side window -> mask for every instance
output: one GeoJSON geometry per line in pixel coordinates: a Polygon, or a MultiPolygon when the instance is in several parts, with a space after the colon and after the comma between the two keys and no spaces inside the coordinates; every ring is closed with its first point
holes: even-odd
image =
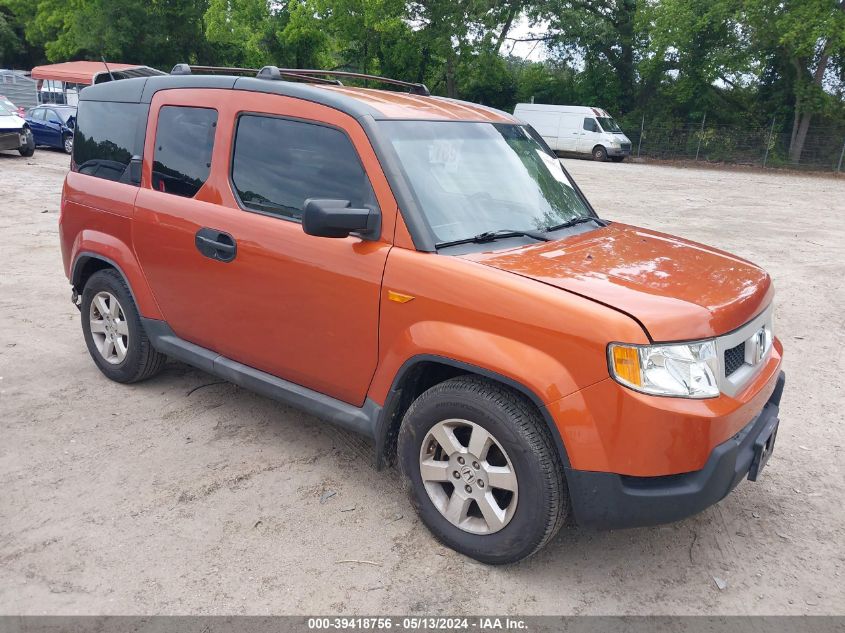
{"type": "Polygon", "coordinates": [[[33,120],[43,121],[44,119],[45,110],[42,108],[38,108],[33,111],[32,116],[33,120]]]}
{"type": "Polygon", "coordinates": [[[584,118],[583,129],[591,132],[598,132],[598,127],[596,121],[592,118],[584,118]]]}
{"type": "Polygon", "coordinates": [[[54,110],[46,110],[45,117],[46,121],[50,123],[61,124],[61,120],[54,110]]]}
{"type": "Polygon", "coordinates": [[[207,180],[209,174],[218,115],[216,110],[198,107],[164,106],[159,111],[153,163],[152,185],[154,189],[183,197],[193,197],[207,180]]]}
{"type": "Polygon", "coordinates": [[[148,108],[147,104],[81,101],[79,105],[76,122],[72,166],[75,172],[129,184],[139,184],[130,182],[129,164],[132,157],[142,155],[148,108]]]}
{"type": "Polygon", "coordinates": [[[295,220],[301,219],[305,199],[311,198],[338,199],[350,201],[352,207],[376,208],[376,200],[373,191],[359,158],[349,138],[339,130],[321,125],[258,115],[242,115],[238,121],[232,165],[232,182],[243,208],[295,220]]]}

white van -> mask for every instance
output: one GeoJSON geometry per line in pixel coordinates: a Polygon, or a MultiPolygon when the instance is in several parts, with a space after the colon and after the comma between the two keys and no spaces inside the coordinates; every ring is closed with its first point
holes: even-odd
{"type": "Polygon", "coordinates": [[[528,103],[519,103],[514,110],[514,116],[533,127],[543,138],[553,151],[591,155],[596,161],[604,161],[608,158],[619,163],[631,154],[631,142],[608,113],[602,109],[580,106],[547,105],[528,103]]]}

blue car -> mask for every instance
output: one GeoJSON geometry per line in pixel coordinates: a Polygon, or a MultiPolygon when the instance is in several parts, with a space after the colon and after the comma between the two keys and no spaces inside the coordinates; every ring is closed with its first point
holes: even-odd
{"type": "Polygon", "coordinates": [[[68,154],[72,153],[75,122],[77,110],[76,106],[50,105],[43,105],[31,109],[25,117],[32,131],[36,145],[54,147],[62,149],[68,154]]]}

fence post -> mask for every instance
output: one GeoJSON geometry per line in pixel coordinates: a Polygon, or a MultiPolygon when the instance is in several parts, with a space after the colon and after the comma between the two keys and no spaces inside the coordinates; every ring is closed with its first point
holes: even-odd
{"type": "Polygon", "coordinates": [[[641,133],[638,142],[637,158],[640,158],[640,151],[641,149],[642,139],[644,131],[644,113],[642,117],[641,128],[641,133]]]}
{"type": "Polygon", "coordinates": [[[843,142],[843,147],[839,158],[837,170],[837,173],[841,173],[842,169],[843,161],[844,156],[845,158],[845,142],[843,142]]]}
{"type": "Polygon", "coordinates": [[[774,129],[775,123],[775,117],[773,117],[772,123],[770,128],[770,132],[767,140],[763,164],[763,168],[765,168],[767,164],[767,160],[768,156],[774,129]]]}
{"type": "Polygon", "coordinates": [[[701,140],[706,119],[706,112],[705,112],[702,119],[700,130],[695,158],[695,161],[697,161],[699,157],[700,148],[701,144],[701,140]]]}

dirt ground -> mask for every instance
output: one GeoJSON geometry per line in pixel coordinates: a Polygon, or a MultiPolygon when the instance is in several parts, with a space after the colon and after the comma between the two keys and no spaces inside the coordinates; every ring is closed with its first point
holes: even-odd
{"type": "Polygon", "coordinates": [[[783,398],[777,450],[758,484],[744,483],[722,503],[689,520],[663,527],[600,533],[567,528],[544,550],[528,561],[499,569],[481,565],[440,546],[414,516],[395,471],[374,472],[359,442],[311,417],[224,383],[203,373],[174,362],[158,378],[129,388],[106,380],[90,361],[62,270],[57,231],[60,186],[69,159],[60,153],[40,149],[31,160],[0,153],[0,576],[0,614],[200,614],[427,613],[460,614],[845,614],[845,394],[842,377],[845,372],[845,179],[564,161],[602,216],[673,233],[735,252],[769,269],[777,285],[776,329],[786,348],[787,387],[783,398]]]}

